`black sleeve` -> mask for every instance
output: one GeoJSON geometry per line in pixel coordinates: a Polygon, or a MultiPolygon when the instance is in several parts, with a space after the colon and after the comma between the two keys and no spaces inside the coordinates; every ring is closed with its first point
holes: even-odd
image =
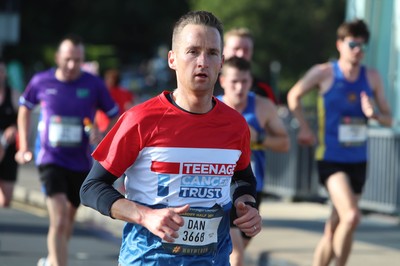
{"type": "Polygon", "coordinates": [[[107,216],[111,216],[110,210],[113,203],[120,198],[124,198],[113,186],[113,184],[118,177],[114,176],[104,168],[99,162],[95,161],[93,166],[81,187],[80,192],[80,196],[82,204],[92,208],[107,216]]]}
{"type": "Polygon", "coordinates": [[[256,200],[256,179],[253,173],[251,166],[249,163],[248,167],[243,170],[235,172],[232,178],[231,185],[231,194],[232,202],[235,202],[236,199],[241,196],[247,194],[252,195],[256,200]]]}

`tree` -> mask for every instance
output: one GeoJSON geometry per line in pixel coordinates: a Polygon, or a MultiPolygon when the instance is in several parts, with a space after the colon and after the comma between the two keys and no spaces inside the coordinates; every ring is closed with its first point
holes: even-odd
{"type": "Polygon", "coordinates": [[[205,0],[190,0],[190,7],[194,10],[206,10],[213,13],[223,21],[225,31],[235,27],[243,26],[249,28],[255,36],[255,50],[254,57],[255,73],[260,76],[268,75],[270,63],[274,61],[280,62],[282,67],[280,86],[280,91],[287,91],[300,76],[313,64],[329,60],[337,55],[335,46],[336,34],[336,28],[343,22],[345,13],[345,0],[320,0],[306,1],[284,0],[275,1],[271,0],[261,1],[248,0],[232,1],[216,0],[211,1],[205,0]]]}
{"type": "Polygon", "coordinates": [[[33,71],[53,65],[53,55],[59,40],[68,33],[74,33],[82,36],[86,44],[88,60],[106,60],[111,58],[115,64],[121,65],[138,63],[143,59],[153,56],[159,45],[165,44],[170,45],[173,24],[175,20],[188,10],[188,5],[185,1],[175,0],[165,2],[154,0],[141,1],[121,0],[114,1],[102,0],[93,1],[87,0],[38,0],[34,1],[21,1],[20,8],[21,25],[20,44],[6,46],[4,52],[5,59],[17,59],[23,62],[25,66],[33,71]]]}

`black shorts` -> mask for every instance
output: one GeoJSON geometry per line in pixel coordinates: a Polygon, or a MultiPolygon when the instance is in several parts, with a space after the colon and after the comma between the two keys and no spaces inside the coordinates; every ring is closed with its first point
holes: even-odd
{"type": "Polygon", "coordinates": [[[5,154],[2,161],[0,163],[0,180],[2,180],[10,182],[15,182],[17,179],[17,175],[18,165],[16,161],[15,160],[16,149],[15,145],[11,145],[7,147],[5,154]]]}
{"type": "Polygon", "coordinates": [[[79,172],[70,170],[53,164],[49,164],[45,165],[40,165],[39,168],[40,179],[42,183],[44,189],[47,196],[51,196],[57,193],[64,193],[73,206],[77,208],[80,204],[80,189],[83,182],[88,175],[88,171],[79,172]]]}
{"type": "Polygon", "coordinates": [[[317,161],[317,166],[319,174],[319,180],[322,185],[326,187],[326,182],[329,177],[333,174],[339,172],[343,172],[347,174],[349,178],[349,181],[351,185],[353,192],[357,194],[361,194],[366,181],[366,170],[367,166],[366,162],[356,163],[341,163],[325,161],[317,161]]]}
{"type": "MultiPolygon", "coordinates": [[[[230,212],[230,227],[235,227],[237,226],[233,224],[233,221],[237,218],[236,209],[233,205],[232,208],[230,212]]],[[[256,199],[256,209],[259,210],[259,208],[262,198],[262,192],[257,192],[256,199]]],[[[241,232],[242,236],[243,237],[248,239],[253,238],[248,236],[245,233],[241,232]]]]}

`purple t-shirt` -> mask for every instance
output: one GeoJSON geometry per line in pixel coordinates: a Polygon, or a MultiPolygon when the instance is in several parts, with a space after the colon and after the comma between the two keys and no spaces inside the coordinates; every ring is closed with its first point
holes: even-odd
{"type": "Polygon", "coordinates": [[[69,82],[61,82],[55,78],[55,68],[34,75],[20,99],[20,105],[25,105],[29,110],[33,109],[35,105],[40,104],[41,112],[38,128],[38,132],[40,136],[40,149],[36,159],[36,165],[55,164],[76,171],[89,171],[92,164],[91,151],[88,137],[84,130],[84,119],[88,118],[93,121],[97,109],[101,109],[110,117],[114,117],[118,115],[118,108],[112,99],[103,81],[99,78],[86,72],[82,72],[81,76],[76,80],[69,82]]]}

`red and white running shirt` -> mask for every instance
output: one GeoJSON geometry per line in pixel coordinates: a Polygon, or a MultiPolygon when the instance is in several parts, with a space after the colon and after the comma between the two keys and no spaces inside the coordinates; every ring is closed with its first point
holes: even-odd
{"type": "Polygon", "coordinates": [[[245,169],[249,165],[250,159],[250,134],[246,121],[239,113],[218,100],[214,99],[216,103],[213,109],[205,114],[194,114],[183,111],[169,102],[166,96],[169,92],[165,91],[158,96],[132,108],[122,115],[116,124],[94,151],[93,156],[104,168],[116,176],[126,175],[125,183],[126,195],[128,199],[148,205],[162,204],[168,206],[180,206],[188,203],[193,207],[210,208],[216,204],[223,206],[230,202],[230,184],[232,175],[236,171],[245,169]]]}

